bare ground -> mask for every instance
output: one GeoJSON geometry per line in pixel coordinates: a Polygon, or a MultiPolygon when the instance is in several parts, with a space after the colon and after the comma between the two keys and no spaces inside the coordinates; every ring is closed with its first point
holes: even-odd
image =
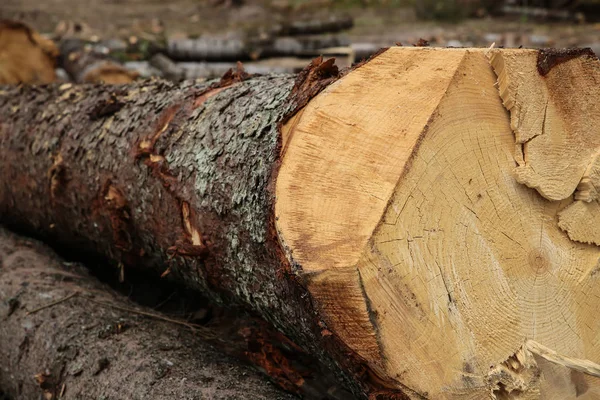
{"type": "Polygon", "coordinates": [[[215,5],[216,1],[198,0],[116,0],[94,1],[66,0],[4,0],[0,5],[0,18],[12,18],[28,22],[41,32],[52,33],[60,21],[72,21],[86,24],[92,33],[102,38],[125,38],[131,35],[153,34],[159,25],[163,27],[165,36],[195,36],[208,33],[265,29],[292,16],[296,18],[335,13],[351,14],[355,19],[355,26],[348,34],[354,42],[374,42],[382,45],[391,45],[397,42],[412,44],[420,38],[430,40],[433,45],[448,46],[489,46],[493,41],[498,45],[536,47],[568,47],[593,45],[600,42],[600,25],[587,23],[577,24],[571,22],[541,23],[521,17],[503,18],[486,18],[466,20],[458,24],[418,21],[408,0],[385,1],[277,0],[246,0],[242,7],[215,5]],[[369,7],[362,7],[363,3],[369,3],[369,7]]]}

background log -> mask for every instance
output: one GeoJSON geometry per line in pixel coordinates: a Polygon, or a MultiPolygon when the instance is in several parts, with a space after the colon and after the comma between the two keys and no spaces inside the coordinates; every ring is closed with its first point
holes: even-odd
{"type": "Polygon", "coordinates": [[[66,71],[73,81],[80,83],[95,83],[118,84],[129,83],[136,79],[139,74],[135,71],[131,71],[126,68],[119,62],[111,57],[106,53],[98,51],[95,47],[88,45],[81,39],[62,39],[60,46],[60,54],[59,65],[66,71]]]}
{"type": "Polygon", "coordinates": [[[55,68],[58,50],[52,41],[43,37],[23,23],[9,20],[0,20],[0,84],[12,84],[21,83],[44,84],[56,81],[55,68]]]}
{"type": "Polygon", "coordinates": [[[179,82],[185,78],[185,71],[168,57],[161,53],[157,53],[151,57],[149,62],[151,66],[159,70],[164,78],[172,81],[179,82]]]}
{"type": "Polygon", "coordinates": [[[261,56],[268,57],[293,56],[318,56],[321,49],[332,47],[338,47],[349,46],[350,42],[349,39],[343,36],[331,35],[313,36],[315,35],[306,35],[304,36],[278,37],[269,46],[265,46],[261,52],[261,56]]]}
{"type": "Polygon", "coordinates": [[[320,34],[325,33],[334,33],[350,29],[354,26],[353,18],[349,16],[343,16],[332,15],[322,18],[302,19],[290,20],[282,25],[281,34],[294,35],[320,34]]]}
{"type": "Polygon", "coordinates": [[[239,38],[231,38],[221,37],[203,36],[203,37],[191,39],[172,39],[168,40],[166,48],[166,54],[172,59],[178,61],[231,61],[246,60],[251,57],[252,48],[246,41],[239,38]]]}

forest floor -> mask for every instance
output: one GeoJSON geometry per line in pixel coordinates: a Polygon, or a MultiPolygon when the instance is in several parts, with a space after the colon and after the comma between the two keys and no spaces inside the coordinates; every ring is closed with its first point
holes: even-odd
{"type": "Polygon", "coordinates": [[[266,28],[291,16],[298,18],[334,13],[350,14],[354,17],[355,25],[347,34],[352,42],[369,42],[386,46],[396,43],[411,44],[422,38],[430,41],[432,45],[458,47],[500,45],[508,47],[562,47],[589,46],[600,51],[600,24],[564,22],[544,23],[517,16],[498,18],[488,17],[464,20],[459,23],[446,23],[417,20],[409,0],[245,0],[242,6],[227,6],[227,2],[192,0],[109,0],[92,2],[77,0],[2,0],[0,7],[0,18],[10,18],[25,21],[43,33],[53,33],[61,21],[80,22],[101,39],[124,38],[158,30],[167,37],[197,36],[202,34],[238,31],[260,27],[266,28]]]}

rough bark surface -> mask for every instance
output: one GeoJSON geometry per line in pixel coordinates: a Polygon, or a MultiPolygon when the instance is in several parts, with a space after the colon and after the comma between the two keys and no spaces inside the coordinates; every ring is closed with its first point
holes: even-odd
{"type": "MultiPolygon", "coordinates": [[[[248,306],[342,376],[355,392],[364,394],[371,389],[361,383],[370,379],[364,366],[329,332],[314,312],[310,296],[291,275],[274,230],[272,177],[278,166],[280,143],[278,124],[306,98],[318,93],[319,76],[330,67],[308,73],[311,81],[293,88],[294,75],[256,77],[249,80],[242,70],[228,74],[218,83],[203,86],[188,82],[177,86],[161,81],[153,81],[109,88],[98,85],[7,88],[0,92],[0,154],[4,161],[0,170],[0,218],[3,223],[41,235],[47,240],[87,252],[107,255],[124,270],[125,280],[128,268],[149,268],[169,278],[182,282],[220,301],[248,306]]],[[[336,80],[325,74],[328,83],[336,80]]]]}
{"type": "Polygon", "coordinates": [[[34,399],[43,394],[45,399],[97,399],[101,398],[124,399],[201,399],[291,399],[296,397],[280,391],[254,370],[219,352],[201,338],[202,331],[193,331],[187,327],[147,318],[138,314],[100,305],[96,302],[152,313],[131,303],[89,276],[85,268],[78,264],[65,262],[45,246],[36,241],[17,236],[2,229],[0,233],[0,357],[0,386],[15,399],[34,399]],[[45,308],[41,308],[75,293],[79,295],[45,308]]]}

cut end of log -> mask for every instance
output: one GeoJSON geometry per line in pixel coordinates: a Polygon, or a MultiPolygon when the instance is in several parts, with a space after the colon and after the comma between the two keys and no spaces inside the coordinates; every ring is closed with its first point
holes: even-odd
{"type": "MultiPolygon", "coordinates": [[[[565,398],[573,398],[582,385],[571,379],[571,372],[545,366],[523,344],[531,339],[567,356],[600,362],[600,345],[597,340],[600,285],[595,281],[600,251],[597,240],[596,163],[600,140],[595,130],[600,113],[599,62],[586,54],[545,62],[550,67],[544,76],[538,70],[538,50],[443,49],[394,47],[325,88],[282,128],[285,145],[276,186],[276,211],[278,235],[296,274],[303,278],[329,333],[349,346],[387,386],[401,390],[411,398],[456,399],[461,398],[534,399],[560,386],[565,398]]],[[[600,395],[600,380],[585,374],[586,393],[600,395]]]]}
{"type": "Polygon", "coordinates": [[[517,143],[522,148],[516,159],[517,166],[515,172],[519,182],[537,190],[542,196],[550,200],[560,200],[571,197],[584,178],[590,179],[600,148],[600,137],[596,133],[596,124],[593,116],[600,114],[600,105],[597,101],[600,91],[596,83],[600,77],[600,65],[597,58],[584,49],[571,51],[525,50],[492,50],[490,60],[498,78],[498,86],[503,103],[510,114],[511,124],[517,143]]]}
{"type": "Polygon", "coordinates": [[[76,38],[68,38],[62,40],[60,44],[60,51],[61,55],[59,62],[61,66],[75,82],[82,83],[126,84],[132,82],[139,77],[139,73],[126,68],[115,59],[91,46],[84,41],[76,38]]]}
{"type": "Polygon", "coordinates": [[[139,73],[128,69],[111,61],[105,61],[86,72],[83,76],[82,82],[87,83],[121,84],[131,83],[132,82],[139,77],[139,73]]]}
{"type": "Polygon", "coordinates": [[[52,41],[43,37],[23,23],[5,20],[0,22],[0,84],[16,84],[20,83],[35,84],[46,84],[56,80],[55,69],[56,60],[58,55],[58,50],[52,41]]]}

